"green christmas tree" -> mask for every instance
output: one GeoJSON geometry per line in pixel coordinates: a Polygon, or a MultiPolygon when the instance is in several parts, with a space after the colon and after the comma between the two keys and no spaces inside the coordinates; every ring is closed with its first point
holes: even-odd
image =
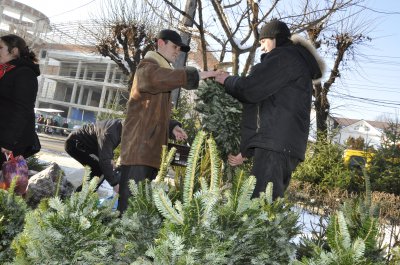
{"type": "Polygon", "coordinates": [[[198,97],[197,101],[196,110],[201,113],[203,130],[212,134],[213,138],[214,138],[221,157],[223,161],[226,161],[228,154],[231,153],[237,154],[239,152],[240,136],[240,125],[242,110],[242,106],[240,102],[225,92],[224,87],[212,80],[206,80],[200,84],[196,94],[198,97]]]}
{"type": "Polygon", "coordinates": [[[13,250],[10,246],[13,239],[18,234],[23,230],[24,222],[25,215],[27,211],[27,206],[25,202],[21,197],[14,194],[14,188],[16,183],[17,177],[12,182],[10,187],[8,191],[0,189],[0,261],[4,262],[11,262],[15,254],[13,250]]]}

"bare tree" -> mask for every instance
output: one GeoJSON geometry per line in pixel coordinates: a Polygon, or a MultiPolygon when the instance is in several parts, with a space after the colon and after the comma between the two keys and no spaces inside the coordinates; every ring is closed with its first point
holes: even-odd
{"type": "Polygon", "coordinates": [[[96,19],[98,27],[93,33],[97,41],[96,47],[100,54],[113,60],[126,75],[130,76],[128,91],[131,84],[138,64],[148,50],[155,50],[155,34],[162,25],[161,21],[147,5],[143,4],[143,1],[129,0],[103,0],[101,11],[96,19]]]}
{"type": "Polygon", "coordinates": [[[336,19],[332,18],[313,24],[306,28],[307,34],[316,47],[325,50],[326,57],[331,57],[333,63],[330,70],[326,75],[326,79],[321,82],[314,84],[314,89],[313,94],[315,99],[314,104],[316,113],[317,129],[321,134],[327,131],[327,120],[330,110],[330,104],[328,98],[328,94],[331,90],[336,80],[341,77],[343,71],[353,71],[350,65],[357,66],[357,58],[359,55],[359,47],[372,40],[367,34],[370,32],[371,23],[359,17],[356,11],[354,13],[338,16],[336,19]]]}
{"type": "Polygon", "coordinates": [[[325,73],[326,79],[314,85],[314,104],[317,115],[317,130],[324,133],[327,129],[327,119],[330,109],[328,95],[337,79],[341,77],[341,72],[352,69],[347,62],[356,60],[357,48],[371,39],[367,36],[368,24],[362,21],[356,16],[362,10],[361,5],[365,0],[332,0],[323,2],[310,0],[296,1],[286,1],[272,0],[268,2],[252,0],[187,0],[185,4],[181,1],[165,0],[130,1],[126,0],[105,0],[107,7],[101,10],[106,10],[99,21],[104,32],[98,33],[99,41],[97,46],[101,54],[109,57],[116,62],[125,73],[130,74],[132,79],[138,63],[147,50],[154,49],[153,39],[161,24],[166,25],[200,39],[204,69],[207,69],[207,57],[206,52],[212,52],[219,57],[219,62],[232,62],[232,73],[246,75],[256,60],[260,25],[273,18],[283,19],[291,28],[294,33],[307,35],[317,48],[328,57],[333,58],[329,73],[325,73]],[[186,12],[189,4],[197,6],[196,15],[186,12]]]}
{"type": "MultiPolygon", "coordinates": [[[[184,30],[192,31],[194,35],[199,34],[203,47],[207,38],[208,50],[220,55],[219,62],[228,61],[233,62],[232,73],[246,75],[254,63],[258,45],[258,31],[260,25],[273,18],[283,19],[291,28],[294,33],[307,35],[317,48],[327,57],[331,57],[333,63],[329,72],[324,74],[326,79],[314,85],[314,104],[317,115],[317,130],[324,133],[327,129],[327,119],[330,109],[328,94],[336,80],[340,77],[342,71],[352,70],[347,62],[356,60],[357,48],[371,39],[367,35],[369,23],[360,20],[356,15],[363,10],[361,6],[364,0],[346,0],[316,1],[309,0],[297,1],[286,1],[272,0],[268,2],[251,0],[228,0],[224,1],[218,0],[197,0],[198,11],[193,23],[195,29],[187,29],[175,18],[187,15],[179,5],[179,1],[161,0],[146,0],[155,11],[159,5],[164,9],[168,9],[170,14],[177,13],[171,16],[169,22],[184,30]]],[[[206,61],[206,55],[202,56],[206,61]]]]}

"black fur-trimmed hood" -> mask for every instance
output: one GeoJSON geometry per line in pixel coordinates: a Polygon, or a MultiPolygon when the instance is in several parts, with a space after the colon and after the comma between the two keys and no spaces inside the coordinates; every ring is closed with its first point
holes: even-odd
{"type": "Polygon", "coordinates": [[[310,41],[300,36],[301,35],[294,34],[291,38],[293,44],[299,47],[299,51],[301,55],[305,60],[310,67],[310,72],[314,83],[320,82],[323,76],[326,69],[326,67],[325,63],[318,53],[314,46],[313,45],[310,41]]]}

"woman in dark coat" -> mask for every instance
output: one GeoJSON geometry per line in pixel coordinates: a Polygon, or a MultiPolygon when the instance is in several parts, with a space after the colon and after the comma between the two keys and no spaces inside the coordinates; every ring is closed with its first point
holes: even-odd
{"type": "Polygon", "coordinates": [[[35,123],[34,106],[38,89],[38,82],[37,78],[40,74],[39,68],[35,54],[30,50],[22,38],[12,34],[0,37],[0,149],[1,147],[0,161],[1,165],[6,160],[6,156],[12,152],[14,156],[27,154],[34,142],[35,132],[35,123]]]}

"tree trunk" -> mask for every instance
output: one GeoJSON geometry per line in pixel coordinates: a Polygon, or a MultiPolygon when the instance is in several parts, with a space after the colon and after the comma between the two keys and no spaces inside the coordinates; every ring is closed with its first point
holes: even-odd
{"type": "Polygon", "coordinates": [[[314,94],[315,100],[314,104],[316,113],[317,129],[318,134],[319,132],[318,138],[323,135],[326,135],[327,131],[327,120],[329,112],[330,106],[327,96],[327,92],[325,88],[320,83],[314,85],[314,94]]]}
{"type": "MultiPolygon", "coordinates": [[[[196,4],[197,4],[196,0],[186,0],[185,12],[190,18],[183,16],[182,20],[182,24],[186,27],[189,28],[193,26],[193,24],[196,8],[196,4]]],[[[173,65],[174,65],[175,68],[182,68],[185,64],[187,60],[187,53],[185,53],[181,52],[179,56],[173,65]]],[[[173,90],[171,94],[171,99],[175,109],[178,105],[179,96],[180,92],[180,88],[176,88],[178,89],[173,90]]],[[[182,42],[188,45],[190,44],[191,34],[186,32],[181,32],[182,42]]]]}

